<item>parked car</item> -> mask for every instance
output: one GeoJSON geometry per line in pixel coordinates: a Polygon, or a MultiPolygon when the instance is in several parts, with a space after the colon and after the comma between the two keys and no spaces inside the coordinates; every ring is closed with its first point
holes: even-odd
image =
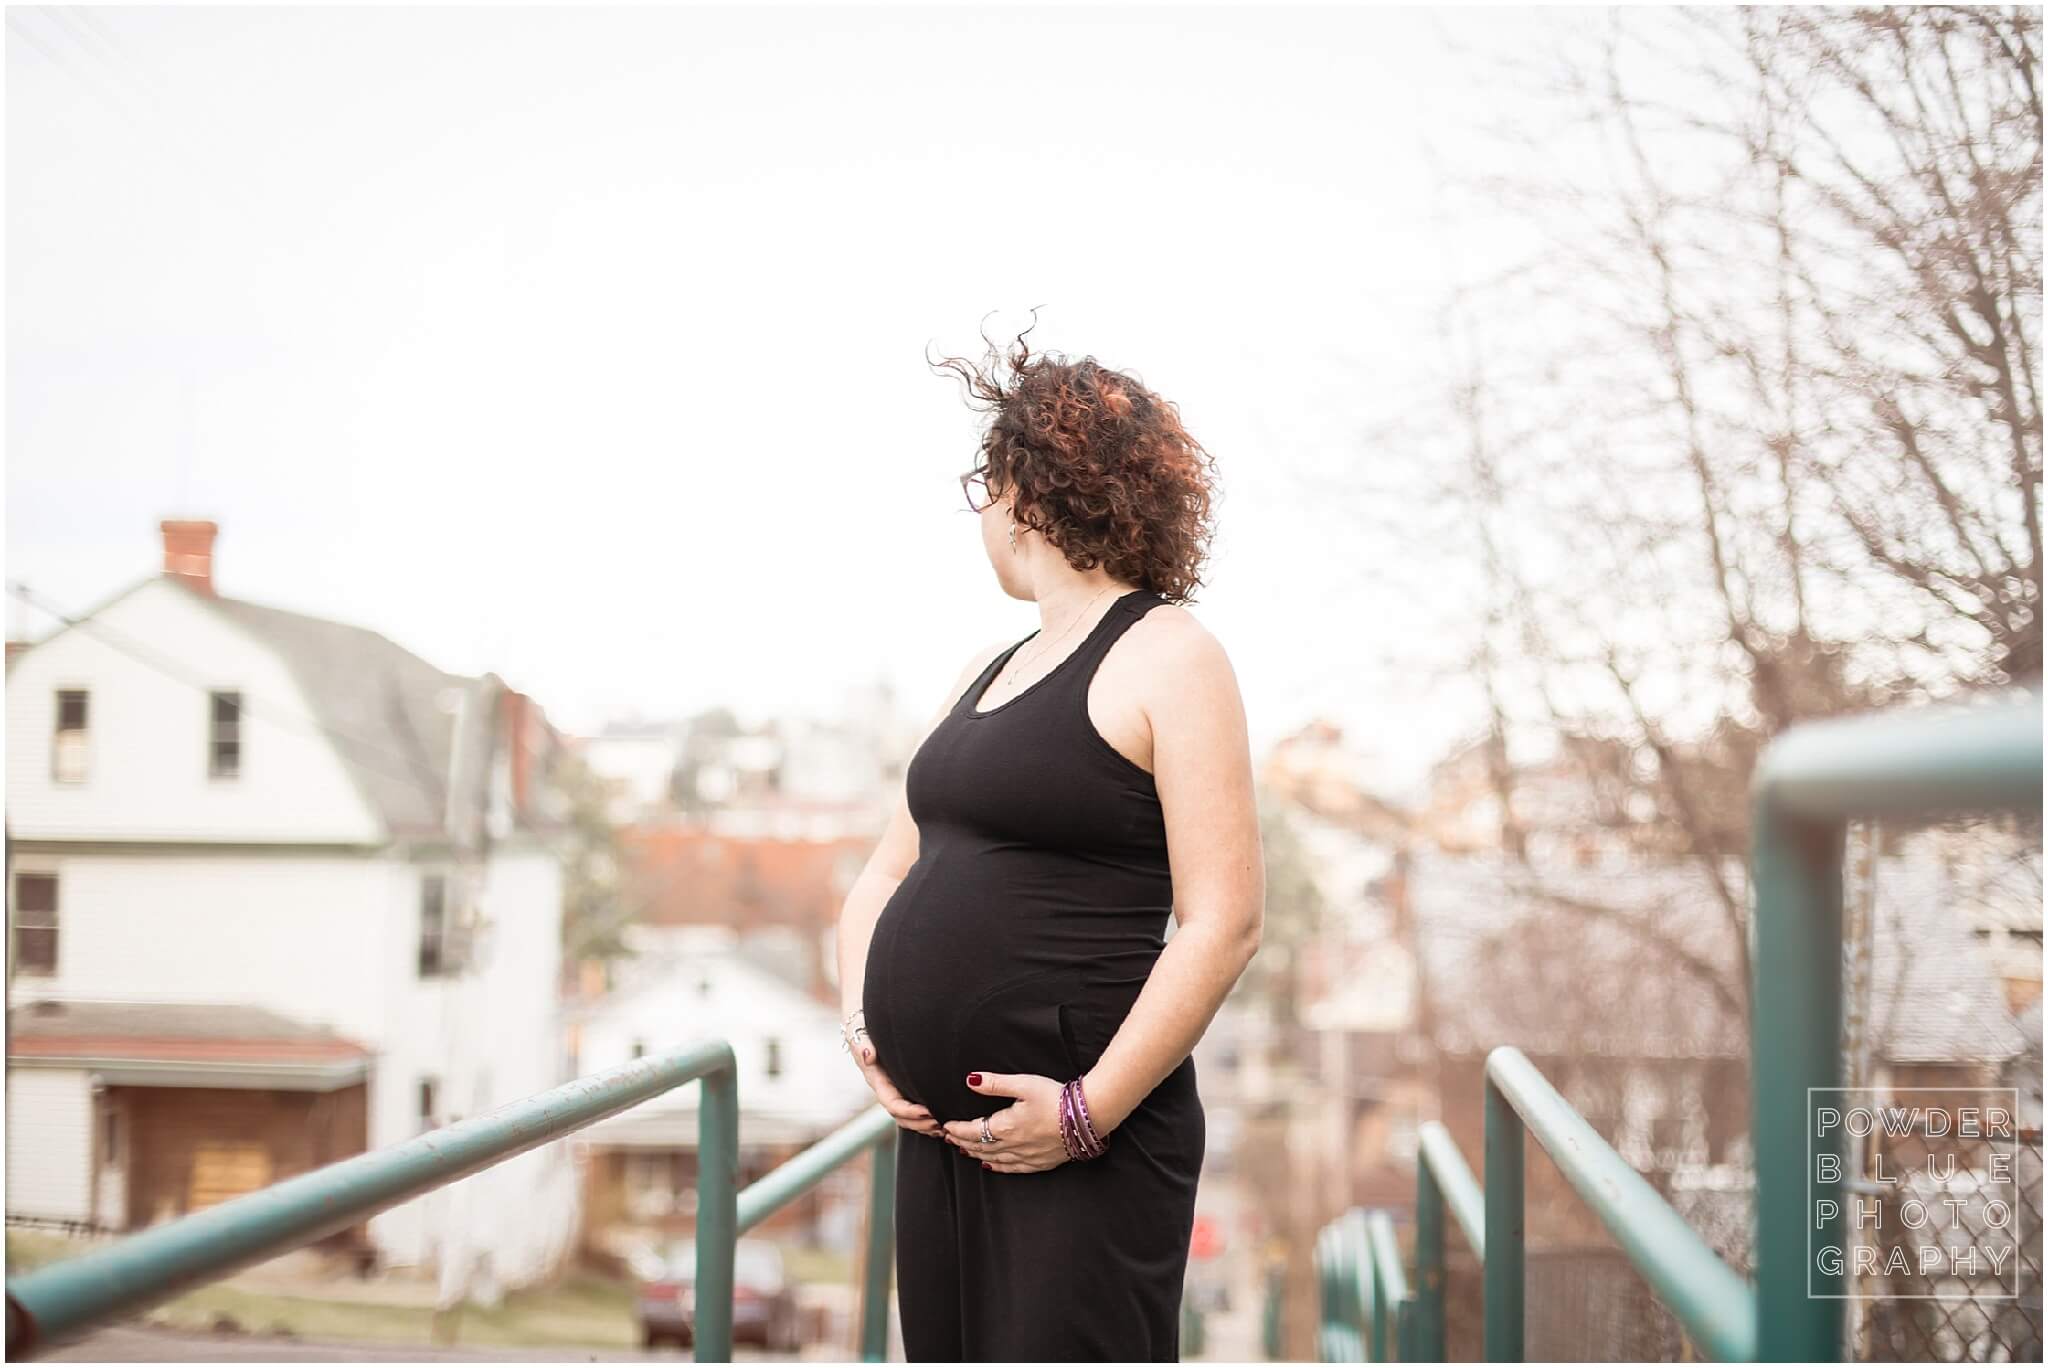
{"type": "MultiPolygon", "coordinates": [[[[732,1332],[734,1343],[754,1343],[771,1352],[797,1352],[801,1347],[801,1326],[795,1292],[788,1279],[780,1247],[770,1241],[741,1238],[735,1248],[732,1332]]],[[[672,1242],[644,1266],[636,1299],[636,1312],[642,1345],[650,1349],[668,1340],[685,1349],[694,1345],[696,1244],[693,1237],[672,1242]]]]}

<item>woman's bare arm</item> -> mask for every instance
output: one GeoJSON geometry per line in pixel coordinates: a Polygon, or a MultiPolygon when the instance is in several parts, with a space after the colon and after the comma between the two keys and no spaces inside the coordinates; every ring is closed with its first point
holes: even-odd
{"type": "Polygon", "coordinates": [[[1263,928],[1265,873],[1255,802],[1246,716],[1233,669],[1220,643],[1189,613],[1169,610],[1154,613],[1164,630],[1147,634],[1141,677],[1160,683],[1144,701],[1153,736],[1153,773],[1165,820],[1177,924],[1132,1008],[1095,1066],[1083,1075],[1084,1095],[1098,1132],[1117,1127],[1192,1050],[1258,948],[1263,928]]]}

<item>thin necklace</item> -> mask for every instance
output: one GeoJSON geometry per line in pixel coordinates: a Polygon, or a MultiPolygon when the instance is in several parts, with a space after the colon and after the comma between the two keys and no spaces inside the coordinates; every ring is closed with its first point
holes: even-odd
{"type": "MultiPolygon", "coordinates": [[[[1075,616],[1061,634],[1031,656],[1031,663],[1034,663],[1069,634],[1085,614],[1087,610],[1115,585],[1107,586],[1089,601],[1075,616]]],[[[1014,668],[1010,671],[1014,677],[1017,672],[1014,668]]],[[[1016,663],[1014,659],[1010,664],[1014,667],[1016,663]]]]}

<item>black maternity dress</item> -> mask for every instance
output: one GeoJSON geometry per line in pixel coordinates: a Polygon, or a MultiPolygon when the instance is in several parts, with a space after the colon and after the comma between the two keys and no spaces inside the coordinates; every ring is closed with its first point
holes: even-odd
{"type": "MultiPolygon", "coordinates": [[[[1152,776],[1110,746],[1086,712],[1088,683],[1118,637],[1163,598],[1143,589],[1119,597],[1075,650],[1018,695],[983,712],[972,706],[1029,635],[993,659],[921,745],[906,771],[906,798],[919,835],[919,856],[878,917],[868,949],[863,1002],[878,1061],[902,1092],[944,1122],[991,1115],[1012,1101],[968,1088],[968,1071],[1039,1074],[1064,1082],[1093,1067],[1135,1001],[1162,946],[1173,899],[1162,813],[1152,776]]],[[[898,1299],[905,1352],[910,1361],[1177,1361],[1178,1319],[1206,1132],[1193,1059],[1187,1056],[1108,1137],[1104,1155],[1029,1174],[996,1172],[940,1139],[904,1130],[897,1138],[896,1233],[898,1299]]]]}

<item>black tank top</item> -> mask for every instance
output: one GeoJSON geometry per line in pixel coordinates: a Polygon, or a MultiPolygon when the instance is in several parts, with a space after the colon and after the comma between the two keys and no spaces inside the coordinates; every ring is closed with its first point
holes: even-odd
{"type": "MultiPolygon", "coordinates": [[[[901,1091],[943,1121],[985,1115],[1006,1102],[966,1087],[968,1070],[1042,1074],[1064,1081],[1091,1068],[1129,1011],[1162,947],[1173,898],[1162,810],[1152,775],[1110,746],[1087,715],[1087,690],[1102,660],[1125,630],[1164,599],[1140,588],[1120,596],[1073,651],[1017,695],[984,710],[975,708],[987,686],[1036,631],[994,658],[922,743],[906,771],[906,799],[919,836],[919,856],[877,918],[866,960],[863,1003],[880,1064],[901,1091]]],[[[1191,1056],[1176,1073],[1192,1094],[1191,1056]]]]}

